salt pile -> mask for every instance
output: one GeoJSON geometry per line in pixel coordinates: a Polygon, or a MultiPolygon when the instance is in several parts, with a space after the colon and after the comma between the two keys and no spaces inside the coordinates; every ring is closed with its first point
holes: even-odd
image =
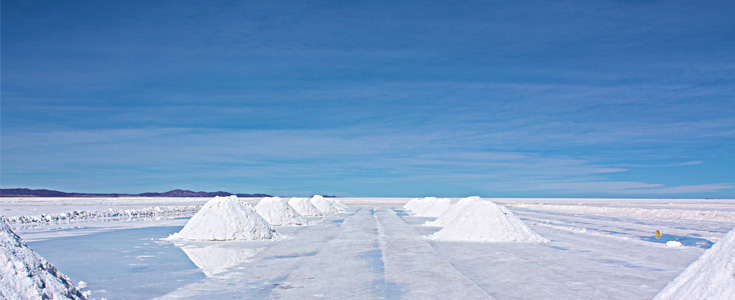
{"type": "Polygon", "coordinates": [[[335,214],[340,212],[338,208],[335,207],[332,203],[332,202],[320,195],[314,195],[310,200],[311,202],[322,214],[326,215],[330,215],[335,214]]]}
{"type": "Polygon", "coordinates": [[[444,198],[438,198],[431,197],[425,198],[415,208],[411,210],[414,216],[421,217],[438,217],[451,207],[453,203],[450,199],[444,198]]]}
{"type": "Polygon", "coordinates": [[[416,207],[422,202],[422,199],[420,198],[413,198],[407,202],[403,207],[405,210],[410,211],[411,211],[416,207]]]}
{"type": "Polygon", "coordinates": [[[311,202],[308,198],[302,198],[292,197],[287,203],[292,206],[298,213],[305,217],[312,216],[324,216],[311,202]]]}
{"type": "Polygon", "coordinates": [[[286,200],[279,197],[266,197],[261,199],[255,207],[255,209],[259,215],[263,217],[267,222],[274,226],[297,225],[304,225],[306,222],[301,214],[300,214],[290,205],[286,201],[286,200]]]}
{"type": "Polygon", "coordinates": [[[446,225],[457,217],[462,211],[466,207],[479,202],[484,201],[478,196],[471,196],[473,197],[462,198],[456,203],[452,205],[434,221],[427,221],[423,226],[435,226],[440,227],[446,225]]]}
{"type": "Polygon", "coordinates": [[[216,197],[205,204],[200,211],[191,218],[181,231],[173,234],[166,239],[173,240],[189,240],[212,241],[239,240],[258,240],[274,238],[278,236],[276,232],[265,219],[259,215],[251,205],[245,203],[235,196],[229,196],[227,197],[216,197]]]}
{"type": "Polygon", "coordinates": [[[482,201],[467,206],[459,213],[455,219],[451,221],[441,230],[428,237],[432,239],[443,241],[463,241],[486,242],[545,242],[546,240],[534,232],[521,221],[518,217],[514,216],[512,212],[489,201],[482,201]]]}
{"type": "Polygon", "coordinates": [[[78,290],[70,279],[59,271],[49,262],[27,246],[24,241],[10,229],[4,218],[0,218],[0,299],[87,299],[85,294],[78,290]]]}
{"type": "Polygon", "coordinates": [[[327,200],[331,202],[333,206],[339,210],[341,212],[346,212],[347,208],[347,207],[344,203],[337,199],[333,198],[326,198],[327,200]]]}
{"type": "Polygon", "coordinates": [[[663,289],[653,300],[676,299],[735,299],[735,229],[733,229],[709,249],[663,289]]]}

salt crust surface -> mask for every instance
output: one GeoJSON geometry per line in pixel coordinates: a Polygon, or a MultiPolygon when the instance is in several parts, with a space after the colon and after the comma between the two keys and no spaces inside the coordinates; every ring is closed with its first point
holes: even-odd
{"type": "Polygon", "coordinates": [[[297,212],[306,217],[310,217],[323,216],[323,215],[311,202],[309,198],[304,198],[292,197],[287,203],[292,206],[297,212]]]}
{"type": "Polygon", "coordinates": [[[256,210],[250,205],[239,199],[235,196],[227,197],[216,197],[205,204],[200,211],[189,220],[182,230],[170,236],[166,239],[173,240],[223,241],[230,240],[255,240],[272,239],[279,236],[276,232],[264,218],[260,216],[256,210]]]}
{"type": "Polygon", "coordinates": [[[441,227],[446,225],[457,217],[462,211],[466,207],[475,203],[483,201],[479,196],[472,196],[470,197],[462,198],[456,203],[452,205],[434,221],[428,221],[424,223],[424,226],[430,226],[441,227]]]}
{"type": "Polygon", "coordinates": [[[0,299],[86,299],[85,294],[78,290],[72,281],[44,258],[28,247],[26,243],[10,229],[4,218],[0,218],[0,299]]]}
{"type": "Polygon", "coordinates": [[[259,215],[263,217],[267,222],[274,226],[303,225],[307,224],[303,216],[296,211],[286,200],[279,197],[265,197],[259,201],[255,208],[259,215]]]}
{"type": "Polygon", "coordinates": [[[464,207],[460,213],[441,230],[429,236],[430,239],[441,241],[461,241],[484,242],[546,242],[547,240],[534,232],[510,211],[489,201],[482,201],[464,207]]]}
{"type": "Polygon", "coordinates": [[[654,300],[685,299],[735,299],[735,228],[716,243],[672,281],[654,298],[654,300]]]}

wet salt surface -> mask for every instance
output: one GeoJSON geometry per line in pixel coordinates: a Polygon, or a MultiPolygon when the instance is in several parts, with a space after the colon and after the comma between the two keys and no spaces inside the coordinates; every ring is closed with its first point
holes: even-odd
{"type": "Polygon", "coordinates": [[[28,243],[73,279],[87,281],[93,298],[124,299],[178,298],[193,299],[318,299],[446,299],[457,298],[492,299],[650,299],[710,246],[700,244],[720,237],[730,224],[699,222],[663,222],[593,216],[570,215],[512,208],[532,229],[551,241],[545,244],[441,242],[431,241],[423,238],[441,228],[420,226],[430,218],[410,217],[396,205],[363,205],[351,207],[347,213],[329,217],[313,226],[275,227],[286,238],[279,241],[209,242],[174,243],[158,241],[184,226],[167,226],[117,230],[86,235],[55,238],[28,243]],[[680,240],[686,247],[665,247],[666,240],[680,240]],[[647,240],[655,229],[662,229],[662,239],[647,240]],[[568,227],[585,228],[585,232],[567,230],[568,227]]]}
{"type": "Polygon", "coordinates": [[[191,261],[182,250],[170,243],[158,240],[179,230],[182,226],[166,226],[116,230],[77,236],[64,237],[32,242],[28,242],[29,246],[49,260],[75,282],[82,280],[88,283],[86,290],[92,290],[92,298],[125,299],[148,299],[165,294],[180,286],[193,283],[206,277],[191,261]]]}

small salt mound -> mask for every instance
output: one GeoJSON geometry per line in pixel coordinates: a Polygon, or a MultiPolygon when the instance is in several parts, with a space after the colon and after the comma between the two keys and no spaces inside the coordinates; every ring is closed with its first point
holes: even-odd
{"type": "Polygon", "coordinates": [[[676,299],[735,299],[735,229],[733,229],[709,249],[699,258],[688,267],[676,278],[665,287],[653,300],[676,299]]]}
{"type": "Polygon", "coordinates": [[[278,237],[275,231],[265,219],[259,215],[251,205],[245,203],[234,195],[227,197],[216,197],[205,204],[188,222],[182,230],[170,236],[166,239],[173,240],[225,241],[228,240],[255,240],[270,239],[278,237]]]}
{"type": "Polygon", "coordinates": [[[300,214],[291,206],[286,201],[286,200],[279,197],[267,197],[261,199],[254,209],[269,223],[274,226],[297,225],[304,225],[306,222],[301,214],[300,214]]]}
{"type": "Polygon", "coordinates": [[[326,215],[330,215],[334,214],[339,213],[339,211],[331,202],[320,195],[314,195],[310,200],[311,202],[322,214],[326,215]]]}
{"type": "Polygon", "coordinates": [[[462,198],[456,203],[452,205],[434,221],[427,221],[423,226],[435,226],[440,227],[446,225],[457,217],[462,211],[466,207],[475,203],[483,201],[479,196],[471,196],[473,197],[462,198]]]}
{"type": "Polygon", "coordinates": [[[453,203],[450,199],[444,198],[430,198],[427,200],[425,200],[425,204],[418,207],[412,210],[414,216],[421,217],[438,217],[451,207],[453,203]]]}
{"type": "Polygon", "coordinates": [[[324,216],[311,202],[308,198],[302,198],[292,197],[287,203],[292,206],[297,212],[303,216],[309,217],[310,216],[324,216]]]}
{"type": "Polygon", "coordinates": [[[443,241],[463,241],[486,242],[545,242],[546,240],[534,232],[508,210],[489,201],[482,201],[467,206],[459,213],[455,219],[451,221],[441,230],[428,237],[432,239],[443,241]]]}
{"type": "Polygon", "coordinates": [[[87,299],[84,293],[78,290],[70,279],[59,271],[49,262],[26,245],[24,241],[10,229],[4,218],[0,218],[0,299],[87,299]]]}

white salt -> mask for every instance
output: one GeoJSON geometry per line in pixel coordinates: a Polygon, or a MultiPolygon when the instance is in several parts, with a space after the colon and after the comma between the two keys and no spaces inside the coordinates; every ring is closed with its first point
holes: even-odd
{"type": "Polygon", "coordinates": [[[735,299],[735,229],[733,229],[709,249],[699,258],[688,267],[676,278],[667,285],[653,300],[684,299],[735,299]]]}
{"type": "Polygon", "coordinates": [[[173,234],[166,239],[173,240],[188,240],[211,241],[242,240],[254,240],[271,239],[279,236],[266,220],[257,213],[253,207],[234,196],[228,197],[216,197],[205,204],[188,222],[181,231],[173,234]]]}
{"type": "Polygon", "coordinates": [[[485,242],[545,242],[546,240],[534,232],[517,217],[512,212],[489,201],[481,201],[465,207],[457,216],[454,220],[450,221],[443,229],[431,235],[429,238],[441,241],[462,241],[485,242]]]}
{"type": "Polygon", "coordinates": [[[27,246],[24,241],[10,229],[4,218],[0,218],[0,299],[86,299],[86,295],[76,288],[72,281],[44,258],[27,246]]]}
{"type": "Polygon", "coordinates": [[[279,197],[267,197],[260,200],[255,209],[261,217],[262,216],[269,223],[274,226],[297,225],[305,225],[306,222],[302,215],[297,212],[293,207],[286,202],[286,200],[279,197]]]}

